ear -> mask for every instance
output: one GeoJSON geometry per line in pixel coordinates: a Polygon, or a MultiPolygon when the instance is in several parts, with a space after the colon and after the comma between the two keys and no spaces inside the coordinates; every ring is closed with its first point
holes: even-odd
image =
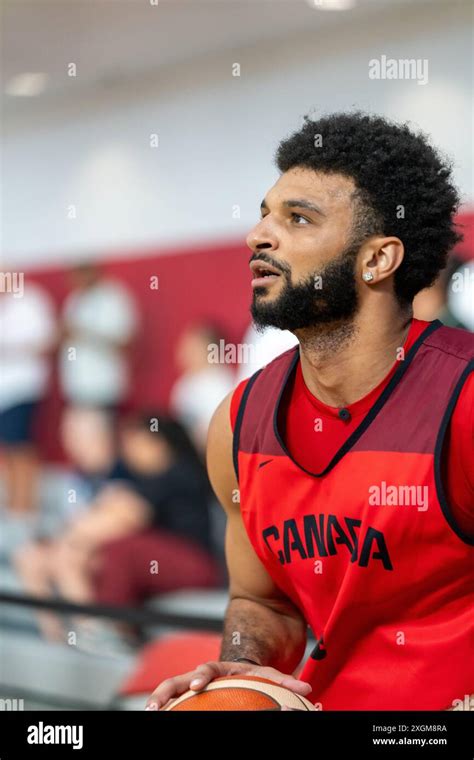
{"type": "Polygon", "coordinates": [[[396,237],[373,237],[365,243],[360,252],[360,277],[364,278],[364,274],[371,273],[372,277],[368,280],[375,284],[382,281],[394,274],[401,264],[404,257],[404,246],[401,240],[396,237]]]}

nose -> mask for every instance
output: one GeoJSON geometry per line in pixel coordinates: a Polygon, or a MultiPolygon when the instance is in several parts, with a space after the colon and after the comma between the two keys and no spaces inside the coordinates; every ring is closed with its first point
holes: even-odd
{"type": "Polygon", "coordinates": [[[269,225],[266,221],[267,217],[258,222],[249,233],[246,239],[247,246],[255,253],[259,251],[276,251],[278,247],[278,242],[276,236],[269,225]]]}

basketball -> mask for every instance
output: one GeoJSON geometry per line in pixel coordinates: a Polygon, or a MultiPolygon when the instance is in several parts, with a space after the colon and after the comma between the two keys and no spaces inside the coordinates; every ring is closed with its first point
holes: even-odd
{"type": "Polygon", "coordinates": [[[173,701],[165,710],[172,711],[241,711],[280,710],[285,707],[306,711],[316,711],[314,705],[304,698],[268,679],[254,676],[233,675],[216,678],[212,681],[202,690],[198,692],[189,690],[173,701]]]}

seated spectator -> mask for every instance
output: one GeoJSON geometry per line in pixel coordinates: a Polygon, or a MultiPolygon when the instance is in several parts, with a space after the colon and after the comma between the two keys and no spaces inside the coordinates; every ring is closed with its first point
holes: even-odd
{"type": "Polygon", "coordinates": [[[140,498],[147,508],[144,527],[153,527],[170,531],[175,534],[188,538],[207,549],[211,547],[210,522],[208,507],[211,490],[205,469],[187,433],[181,424],[165,414],[151,415],[144,414],[128,421],[123,427],[121,448],[125,464],[132,475],[134,483],[133,490],[136,498],[140,498]]]}
{"type": "Polygon", "coordinates": [[[116,430],[114,420],[110,412],[98,408],[82,406],[70,406],[63,411],[60,427],[60,436],[63,449],[74,469],[71,479],[72,489],[76,497],[75,504],[90,503],[104,485],[110,480],[129,480],[131,476],[118,453],[116,430]]]}
{"type": "Polygon", "coordinates": [[[219,404],[235,385],[233,371],[226,365],[209,361],[211,346],[219,346],[219,341],[222,337],[218,329],[212,325],[205,323],[192,326],[183,333],[178,341],[176,349],[176,363],[182,373],[173,386],[170,399],[170,405],[173,413],[186,428],[199,451],[204,453],[209,423],[213,413],[219,404]]]}
{"type": "MultiPolygon", "coordinates": [[[[128,422],[122,433],[122,451],[125,464],[131,475],[131,480],[110,482],[101,488],[87,511],[74,517],[63,535],[52,541],[26,545],[16,554],[15,563],[28,591],[41,596],[51,595],[56,591],[69,601],[88,603],[95,601],[95,579],[104,549],[111,542],[140,534],[149,529],[168,532],[183,539],[179,545],[176,541],[174,560],[177,567],[180,563],[180,552],[185,567],[187,552],[192,548],[195,553],[198,548],[205,563],[205,585],[209,583],[208,568],[208,556],[210,541],[208,506],[209,486],[205,472],[185,431],[178,423],[164,415],[151,416],[144,415],[128,422]]],[[[41,613],[38,619],[42,632],[49,640],[64,640],[65,633],[61,621],[51,613],[41,613]]],[[[188,579],[190,585],[195,585],[196,569],[195,563],[188,579]]]]}
{"type": "Polygon", "coordinates": [[[221,571],[213,557],[194,541],[164,530],[151,529],[128,537],[118,539],[106,545],[103,549],[99,566],[95,576],[95,602],[106,605],[134,606],[152,597],[184,588],[215,588],[222,582],[221,571]]]}

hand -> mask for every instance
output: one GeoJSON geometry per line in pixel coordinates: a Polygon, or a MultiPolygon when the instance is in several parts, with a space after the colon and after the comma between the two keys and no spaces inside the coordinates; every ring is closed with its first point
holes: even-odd
{"type": "Polygon", "coordinates": [[[206,663],[198,665],[195,670],[163,681],[155,690],[147,701],[146,710],[159,710],[164,708],[170,700],[174,699],[190,689],[200,691],[210,682],[214,679],[222,676],[235,675],[251,675],[269,679],[301,696],[306,696],[311,692],[312,688],[310,684],[283,673],[271,667],[253,665],[249,663],[222,661],[211,661],[206,663]]]}

